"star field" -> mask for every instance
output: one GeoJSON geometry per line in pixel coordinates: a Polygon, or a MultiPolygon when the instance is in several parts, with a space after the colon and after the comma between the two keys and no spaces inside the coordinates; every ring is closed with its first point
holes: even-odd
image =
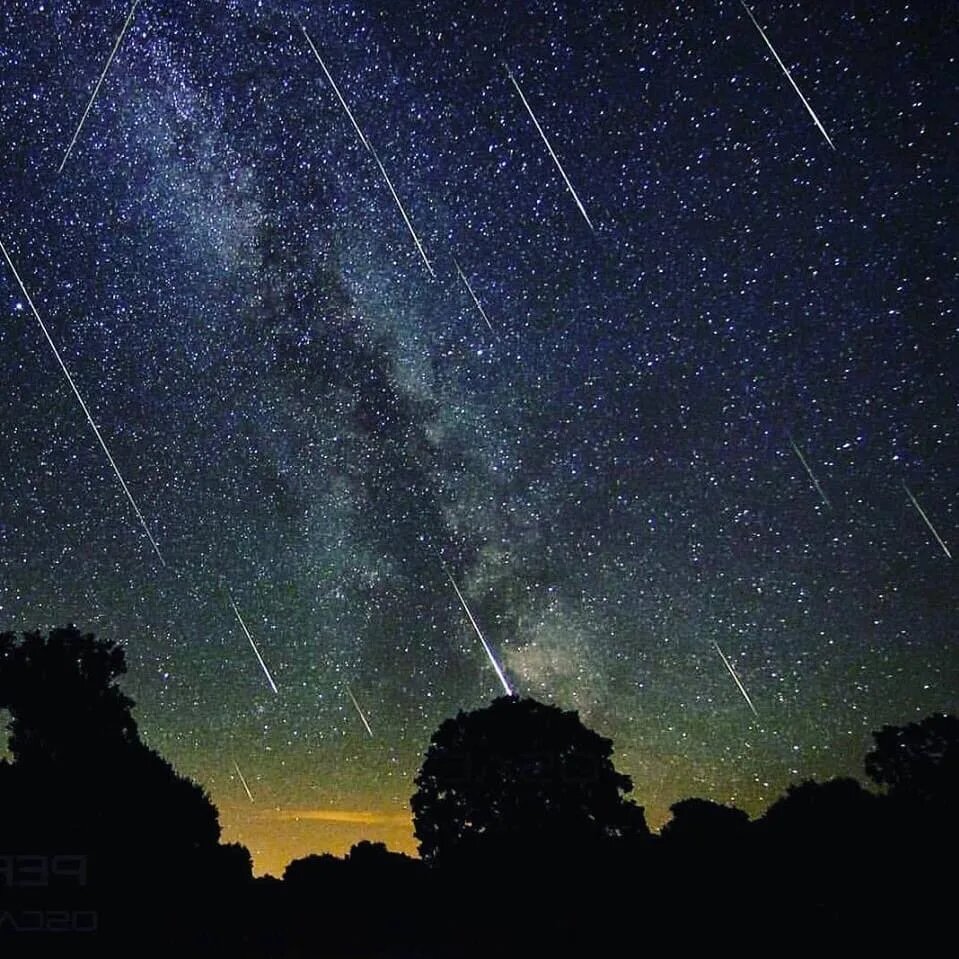
{"type": "Polygon", "coordinates": [[[756,0],[749,7],[834,143],[829,146],[739,2],[297,4],[145,0],[138,7],[61,174],[56,172],[130,7],[116,2],[7,2],[0,12],[0,236],[100,429],[167,565],[155,554],[5,262],[0,279],[0,627],[45,630],[68,621],[124,643],[142,736],[212,793],[227,839],[247,843],[260,870],[279,872],[292,857],[378,837],[412,851],[408,798],[430,734],[446,716],[487,703],[501,687],[446,577],[451,572],[516,690],[573,709],[616,744],[616,760],[655,827],[676,800],[697,794],[759,812],[793,780],[860,772],[871,730],[959,708],[953,549],[959,546],[956,439],[955,21],[938,2],[756,0]],[[506,72],[512,71],[594,227],[587,224],[506,72]],[[304,26],[375,154],[366,149],[306,40],[304,26]],[[380,158],[436,275],[431,276],[376,163],[380,158]],[[275,696],[232,610],[234,600],[280,690],[275,696]],[[754,717],[713,644],[720,645],[756,706],[754,717]],[[369,737],[346,686],[370,721],[369,737]]]}

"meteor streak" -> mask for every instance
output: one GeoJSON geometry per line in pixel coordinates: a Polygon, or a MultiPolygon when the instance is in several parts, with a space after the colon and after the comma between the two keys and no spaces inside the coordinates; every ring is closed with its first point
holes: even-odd
{"type": "Polygon", "coordinates": [[[513,696],[514,693],[508,682],[489,645],[483,635],[466,601],[452,576],[447,571],[447,576],[476,633],[507,696],[513,696]]]}
{"type": "Polygon", "coordinates": [[[435,277],[435,274],[421,243],[406,212],[378,155],[371,145],[367,142],[368,147],[374,158],[385,180],[388,187],[421,256],[431,276],[435,277]]]}
{"type": "Polygon", "coordinates": [[[346,686],[346,691],[354,706],[366,730],[372,739],[374,735],[373,732],[363,712],[349,686],[346,686]]]}
{"type": "Polygon", "coordinates": [[[741,4],[763,39],[787,78],[798,95],[811,117],[831,148],[835,151],[835,146],[820,121],[776,51],[745,1],[741,0],[741,4]]]}
{"type": "Polygon", "coordinates": [[[477,308],[489,328],[491,332],[495,333],[492,325],[484,309],[476,295],[469,281],[458,264],[454,259],[454,264],[461,280],[465,285],[477,308]]]}
{"type": "Polygon", "coordinates": [[[255,802],[254,798],[244,777],[236,761],[234,759],[233,764],[244,789],[251,803],[255,802]]]}
{"type": "Polygon", "coordinates": [[[129,13],[95,87],[58,170],[58,174],[62,172],[75,144],[89,112],[97,96],[104,79],[117,52],[124,36],[132,20],[140,0],[134,0],[129,13]]]}
{"type": "Polygon", "coordinates": [[[139,508],[133,497],[90,412],[63,360],[45,324],[37,310],[23,282],[6,249],[0,240],[0,249],[45,337],[66,379],[81,407],[90,425],[145,533],[162,566],[167,566],[139,508]]]}
{"type": "Polygon", "coordinates": [[[326,77],[355,129],[363,145],[368,151],[372,152],[372,149],[340,91],[327,68],[305,27],[301,23],[300,27],[310,46],[326,77]]]}
{"type": "Polygon", "coordinates": [[[922,508],[908,487],[903,482],[903,487],[909,498],[912,504],[918,512],[935,538],[945,554],[949,559],[953,558],[951,553],[947,546],[922,508]]]}
{"type": "Polygon", "coordinates": [[[739,689],[752,712],[758,719],[758,713],[744,686],[730,663],[719,646],[717,642],[713,641],[713,644],[726,667],[739,689]]]}
{"type": "Polygon", "coordinates": [[[278,695],[278,689],[257,647],[255,642],[246,625],[231,595],[229,599],[232,608],[254,652],[265,675],[274,693],[278,695]]]}
{"type": "Polygon", "coordinates": [[[533,111],[523,93],[510,68],[506,66],[507,73],[548,150],[578,208],[591,230],[595,229],[552,147],[533,111]]]}
{"type": "Polygon", "coordinates": [[[817,479],[813,473],[802,453],[790,435],[789,439],[791,446],[805,469],[816,490],[822,499],[827,508],[831,508],[831,504],[822,489],[817,479]]]}

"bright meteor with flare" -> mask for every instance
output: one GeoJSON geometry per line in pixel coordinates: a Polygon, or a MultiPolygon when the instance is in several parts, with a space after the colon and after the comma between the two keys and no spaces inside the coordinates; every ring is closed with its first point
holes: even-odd
{"type": "Polygon", "coordinates": [[[482,633],[466,601],[452,576],[447,571],[447,576],[476,633],[491,664],[507,696],[513,696],[514,692],[511,687],[485,638],[482,633]]]}

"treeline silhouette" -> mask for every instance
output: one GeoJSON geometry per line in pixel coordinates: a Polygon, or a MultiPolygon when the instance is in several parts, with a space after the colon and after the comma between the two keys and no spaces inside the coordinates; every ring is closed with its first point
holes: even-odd
{"type": "Polygon", "coordinates": [[[659,835],[649,832],[642,807],[631,801],[632,781],[613,767],[613,742],[584,727],[576,714],[529,699],[505,697],[444,722],[431,738],[411,803],[421,859],[389,851],[382,843],[359,842],[344,858],[316,854],[290,862],[281,878],[253,878],[249,852],[239,844],[221,845],[218,813],[203,788],[183,777],[139,738],[130,700],[116,682],[125,671],[123,649],[70,626],[42,634],[0,634],[0,708],[9,711],[9,760],[0,760],[0,953],[10,955],[57,951],[64,955],[231,955],[243,957],[330,957],[606,956],[629,952],[682,953],[697,943],[725,951],[791,954],[804,946],[830,954],[843,944],[891,943],[909,937],[915,955],[919,936],[951,932],[959,791],[959,718],[941,715],[877,731],[864,765],[873,791],[851,778],[794,784],[755,821],[740,810],[695,797],[676,803],[659,835]]]}

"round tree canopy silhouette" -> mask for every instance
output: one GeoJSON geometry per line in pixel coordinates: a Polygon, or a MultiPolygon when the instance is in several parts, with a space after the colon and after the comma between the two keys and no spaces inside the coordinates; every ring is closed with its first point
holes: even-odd
{"type": "Polygon", "coordinates": [[[663,826],[660,836],[674,845],[695,846],[711,852],[715,846],[730,846],[743,842],[749,828],[749,815],[737,808],[698,798],[689,798],[676,802],[669,807],[673,818],[663,826]]]}
{"type": "Polygon", "coordinates": [[[616,771],[611,760],[613,743],[582,725],[577,713],[529,699],[501,697],[487,707],[444,721],[432,738],[411,801],[415,832],[423,859],[432,864],[485,858],[503,853],[541,855],[551,850],[566,853],[593,848],[608,839],[649,835],[642,809],[624,797],[632,788],[631,778],[616,771]]]}
{"type": "Polygon", "coordinates": [[[933,714],[920,721],[902,726],[888,725],[873,733],[876,746],[865,758],[865,771],[875,783],[886,788],[891,796],[914,802],[953,805],[959,798],[959,718],[953,715],[933,714]]]}

